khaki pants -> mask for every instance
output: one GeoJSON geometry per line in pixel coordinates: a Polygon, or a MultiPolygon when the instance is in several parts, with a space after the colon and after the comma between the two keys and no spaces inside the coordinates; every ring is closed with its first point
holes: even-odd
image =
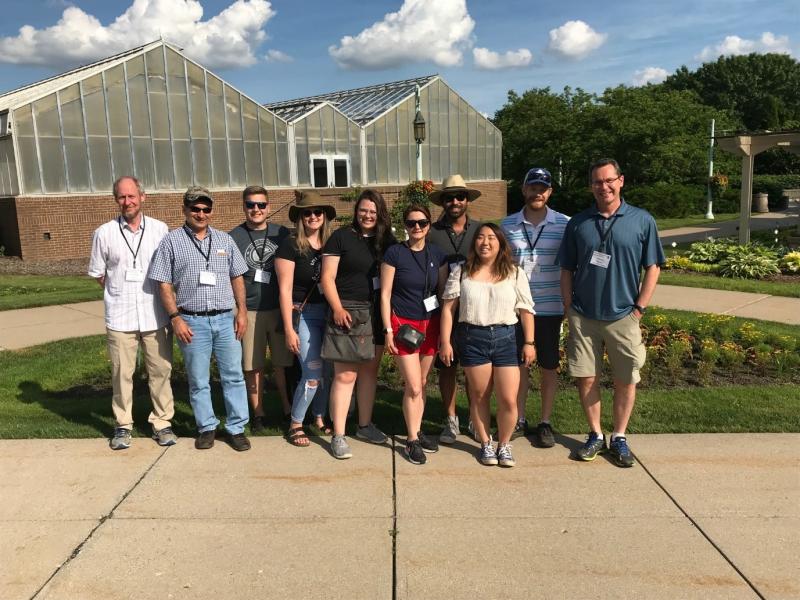
{"type": "Polygon", "coordinates": [[[148,419],[154,430],[159,430],[171,426],[171,420],[174,415],[174,402],[170,381],[172,362],[172,334],[165,327],[155,331],[145,332],[120,332],[107,329],[108,352],[112,366],[112,384],[113,388],[112,407],[117,427],[131,430],[133,426],[132,406],[133,402],[133,376],[136,366],[137,349],[141,346],[147,370],[150,393],[153,408],[148,419]]]}

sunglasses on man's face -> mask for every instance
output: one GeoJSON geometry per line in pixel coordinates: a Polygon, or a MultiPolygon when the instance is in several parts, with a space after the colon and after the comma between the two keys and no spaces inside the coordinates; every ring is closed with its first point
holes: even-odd
{"type": "Polygon", "coordinates": [[[214,210],[210,207],[190,206],[189,208],[191,212],[195,213],[199,213],[202,212],[205,214],[209,214],[214,210]]]}
{"type": "Polygon", "coordinates": [[[443,202],[446,204],[451,203],[457,200],[462,202],[468,200],[467,194],[462,194],[450,195],[443,198],[443,202]]]}
{"type": "Polygon", "coordinates": [[[267,208],[268,204],[268,202],[259,202],[245,201],[245,205],[247,209],[255,209],[256,207],[261,210],[263,210],[267,208]]]}
{"type": "Polygon", "coordinates": [[[431,222],[427,219],[421,219],[417,220],[409,219],[405,221],[405,227],[412,230],[415,226],[419,226],[420,230],[426,228],[431,222]]]}
{"type": "Polygon", "coordinates": [[[310,218],[312,215],[318,217],[322,216],[324,212],[324,210],[319,208],[315,208],[313,209],[305,209],[301,215],[305,218],[310,218]]]}

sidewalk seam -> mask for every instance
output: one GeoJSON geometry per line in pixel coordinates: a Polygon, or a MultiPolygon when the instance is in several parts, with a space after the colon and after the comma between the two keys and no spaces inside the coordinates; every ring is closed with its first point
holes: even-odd
{"type": "Polygon", "coordinates": [[[65,561],[58,566],[55,570],[34,593],[30,598],[34,600],[38,597],[48,584],[55,578],[57,574],[76,558],[95,533],[105,522],[113,517],[115,511],[139,485],[166,453],[169,447],[165,447],[163,450],[132,486],[112,508],[108,514],[101,517],[98,522],[87,535],[73,550],[65,561]]]}
{"type": "Polygon", "coordinates": [[[642,468],[645,472],[695,528],[734,570],[761,600],[767,600],[764,596],[753,583],[722,549],[688,512],[685,510],[644,464],[639,457],[634,454],[636,461],[642,468]]]}
{"type": "Polygon", "coordinates": [[[761,297],[753,300],[737,306],[723,312],[722,314],[731,314],[735,311],[754,305],[765,300],[774,297],[771,295],[764,295],[761,297]]]}
{"type": "Polygon", "coordinates": [[[391,449],[392,459],[392,527],[391,535],[392,539],[392,591],[391,596],[392,600],[397,600],[397,505],[397,491],[396,468],[396,438],[393,432],[391,439],[392,439],[391,449]]]}

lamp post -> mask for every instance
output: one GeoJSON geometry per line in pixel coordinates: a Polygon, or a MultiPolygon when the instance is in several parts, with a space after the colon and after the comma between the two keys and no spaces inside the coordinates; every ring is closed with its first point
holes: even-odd
{"type": "Polygon", "coordinates": [[[420,91],[418,85],[415,94],[415,109],[416,113],[413,123],[413,132],[416,143],[416,181],[422,181],[422,161],[421,146],[425,139],[426,131],[426,124],[420,110],[420,91]]]}

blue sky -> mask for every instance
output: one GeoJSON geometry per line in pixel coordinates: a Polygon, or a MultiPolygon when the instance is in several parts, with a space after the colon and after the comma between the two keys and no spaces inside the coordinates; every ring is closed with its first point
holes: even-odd
{"type": "Polygon", "coordinates": [[[491,115],[504,103],[509,88],[520,92],[535,87],[578,87],[598,93],[608,86],[658,81],[682,65],[694,68],[723,54],[776,51],[800,57],[800,8],[798,0],[675,0],[670,2],[618,0],[604,9],[587,0],[552,2],[512,0],[337,0],[3,0],[4,17],[0,24],[0,91],[5,91],[156,39],[160,34],[254,99],[265,102],[438,73],[480,111],[491,115]]]}

